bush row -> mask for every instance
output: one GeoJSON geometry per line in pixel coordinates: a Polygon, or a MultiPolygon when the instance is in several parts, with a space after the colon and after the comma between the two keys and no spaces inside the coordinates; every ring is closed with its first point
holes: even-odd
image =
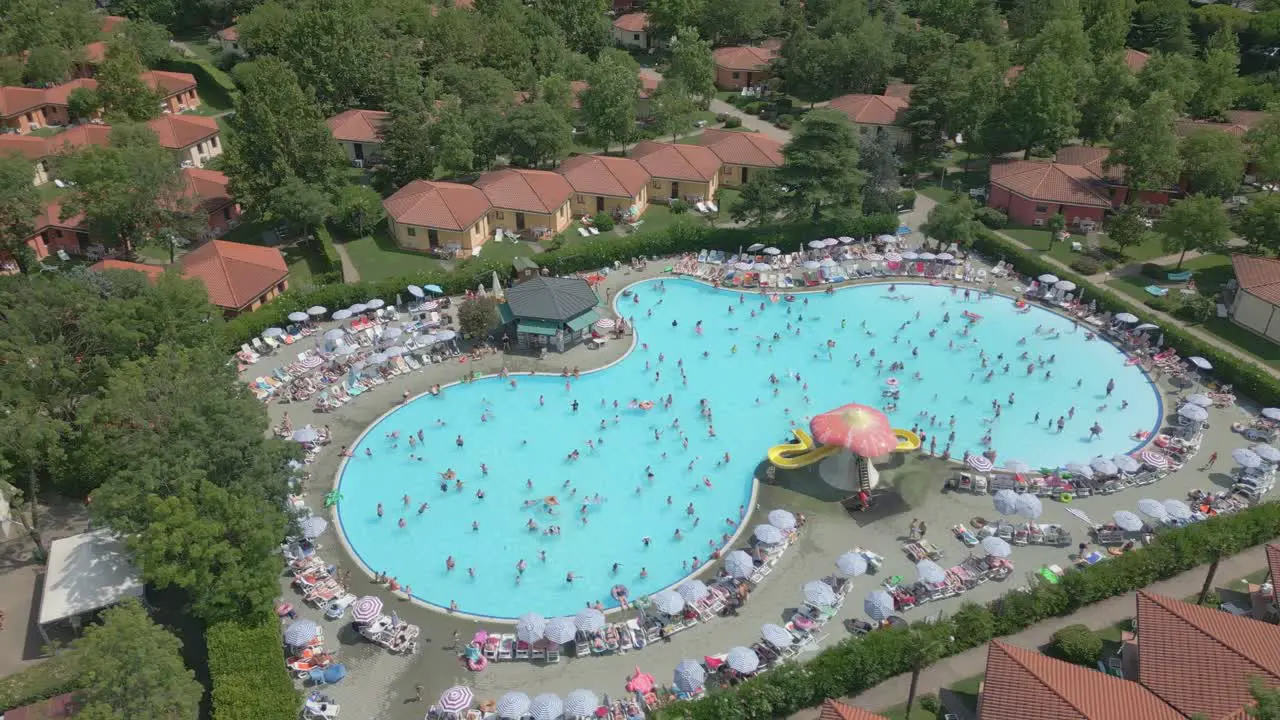
{"type": "Polygon", "coordinates": [[[855,696],[892,677],[911,671],[916,649],[922,641],[941,647],[943,657],[984,645],[993,638],[1013,634],[1045,619],[1065,616],[1100,600],[1122,595],[1186,572],[1213,560],[1215,552],[1227,557],[1280,536],[1280,504],[1266,503],[1229,516],[1221,516],[1183,528],[1162,531],[1153,544],[1087,568],[1069,571],[1058,585],[1038,584],[1029,591],[1013,591],[985,606],[967,602],[952,615],[931,624],[916,624],[910,629],[885,629],[860,638],[848,638],[826,649],[805,664],[789,663],[730,689],[717,691],[698,701],[671,704],[655,713],[658,720],[684,719],[689,720],[762,720],[788,716],[828,698],[855,696]]]}
{"type": "Polygon", "coordinates": [[[237,88],[229,75],[213,66],[203,59],[195,58],[183,58],[166,60],[160,63],[161,68],[167,71],[174,72],[189,73],[195,77],[199,86],[203,88],[215,85],[228,93],[235,92],[237,88]]]}
{"type": "Polygon", "coordinates": [[[38,664],[0,679],[0,716],[7,711],[33,704],[78,689],[80,679],[70,653],[64,651],[38,664]]]}
{"type": "Polygon", "coordinates": [[[1150,322],[1161,326],[1166,345],[1177,349],[1182,357],[1201,356],[1212,362],[1214,375],[1225,382],[1232,384],[1237,391],[1266,406],[1280,405],[1280,381],[1255,363],[1240,358],[1186,331],[1146,312],[1144,306],[1130,300],[1108,288],[1095,285],[1079,275],[1064,271],[1057,265],[1052,265],[1036,254],[1026,252],[1012,242],[991,232],[981,232],[975,240],[973,249],[989,258],[1008,262],[1021,274],[1033,277],[1046,273],[1050,273],[1075,283],[1084,293],[1087,300],[1096,300],[1100,308],[1114,313],[1127,312],[1137,316],[1143,322],[1150,322]]]}
{"type": "Polygon", "coordinates": [[[318,246],[317,250],[325,266],[324,273],[337,273],[341,274],[342,270],[341,260],[336,250],[331,232],[327,227],[321,226],[315,232],[314,237],[318,246]]]}
{"type": "Polygon", "coordinates": [[[301,708],[301,699],[286,668],[279,627],[274,618],[266,618],[259,622],[228,621],[211,626],[206,633],[208,661],[212,691],[213,720],[296,720],[301,708]]]}
{"type": "MultiPolygon", "coordinates": [[[[864,236],[895,232],[899,222],[895,214],[853,217],[843,222],[816,225],[804,223],[758,228],[735,228],[715,227],[693,219],[681,219],[663,230],[623,236],[594,236],[589,240],[566,244],[535,257],[537,263],[557,275],[602,268],[637,257],[660,257],[704,249],[736,251],[756,243],[771,244],[789,252],[814,239],[835,235],[864,236]]],[[[510,263],[477,257],[460,261],[453,271],[432,270],[390,279],[349,284],[293,288],[271,303],[255,311],[238,316],[225,324],[224,335],[228,350],[234,350],[269,327],[287,324],[287,313],[316,305],[334,310],[376,297],[391,303],[410,284],[436,284],[450,294],[460,294],[481,284],[489,285],[495,272],[505,284],[513,278],[514,270],[510,263]]]]}

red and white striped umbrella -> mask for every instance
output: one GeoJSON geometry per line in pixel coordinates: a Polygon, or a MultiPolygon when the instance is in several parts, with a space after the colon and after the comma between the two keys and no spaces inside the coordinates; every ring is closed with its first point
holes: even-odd
{"type": "Polygon", "coordinates": [[[472,690],[465,686],[454,686],[445,691],[441,696],[437,704],[443,711],[454,713],[469,709],[474,699],[474,694],[472,690]]]}
{"type": "Polygon", "coordinates": [[[616,325],[616,321],[610,318],[602,318],[596,321],[595,325],[598,329],[607,330],[614,328],[616,325]]]}
{"type": "Polygon", "coordinates": [[[381,599],[375,596],[367,595],[356,600],[352,606],[352,618],[357,622],[365,623],[373,621],[381,612],[383,607],[383,603],[381,599]]]}
{"type": "Polygon", "coordinates": [[[862,457],[873,458],[884,456],[896,449],[898,441],[886,415],[875,408],[858,404],[850,404],[816,416],[811,422],[811,429],[815,438],[822,444],[843,447],[862,457]]]}
{"type": "Polygon", "coordinates": [[[970,455],[966,461],[968,466],[979,472],[988,472],[992,470],[994,466],[991,460],[982,455],[970,455]]]}
{"type": "Polygon", "coordinates": [[[1167,468],[1169,464],[1167,457],[1159,452],[1148,449],[1142,451],[1140,455],[1140,460],[1154,468],[1159,469],[1167,468]]]}

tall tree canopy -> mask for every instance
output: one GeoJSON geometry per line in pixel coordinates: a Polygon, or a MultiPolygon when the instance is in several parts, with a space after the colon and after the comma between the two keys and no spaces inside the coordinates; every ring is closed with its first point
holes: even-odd
{"type": "Polygon", "coordinates": [[[25,158],[18,155],[0,154],[0,251],[12,258],[22,272],[29,272],[35,269],[35,254],[25,242],[32,235],[34,221],[41,208],[39,192],[32,182],[32,164],[25,158]]]}
{"type": "Polygon", "coordinates": [[[962,135],[973,138],[994,110],[1002,89],[1003,73],[989,47],[979,42],[968,42],[957,45],[932,63],[912,92],[911,103],[906,112],[904,122],[911,132],[917,151],[935,155],[942,150],[944,139],[962,135]]]}
{"type": "Polygon", "coordinates": [[[1187,251],[1215,252],[1220,250],[1231,236],[1231,223],[1222,202],[1219,198],[1197,194],[1188,196],[1166,209],[1157,225],[1157,230],[1164,235],[1163,245],[1166,252],[1180,253],[1176,269],[1181,269],[1187,251]]]}
{"type": "Polygon", "coordinates": [[[715,66],[710,42],[700,39],[696,27],[682,26],[672,40],[670,66],[664,77],[678,82],[705,107],[715,95],[715,66]]]}
{"type": "Polygon", "coordinates": [[[1214,130],[1201,130],[1181,140],[1180,154],[1183,171],[1190,192],[1216,196],[1225,199],[1238,193],[1243,179],[1246,163],[1245,149],[1240,137],[1214,130]]]}
{"type": "Polygon", "coordinates": [[[1022,150],[1028,158],[1032,150],[1039,147],[1054,153],[1078,133],[1079,112],[1075,102],[1076,80],[1071,68],[1054,55],[1043,55],[1026,67],[1018,76],[1012,87],[1004,92],[998,109],[985,135],[991,146],[1022,150]]]}
{"type": "Polygon", "coordinates": [[[121,38],[108,43],[106,56],[97,74],[97,93],[103,107],[105,118],[110,122],[137,122],[149,120],[160,114],[159,96],[146,85],[141,77],[145,69],[137,49],[121,38]]]}
{"type": "Polygon", "coordinates": [[[1162,92],[1157,92],[1132,112],[1121,126],[1114,139],[1113,149],[1106,162],[1111,167],[1122,166],[1127,186],[1135,190],[1164,190],[1175,184],[1181,171],[1181,161],[1178,151],[1178,140],[1174,126],[1176,115],[1172,97],[1162,92]]]}
{"type": "Polygon", "coordinates": [[[825,217],[839,216],[857,210],[865,175],[859,169],[859,141],[847,116],[834,110],[820,109],[809,112],[795,131],[792,138],[783,148],[783,165],[776,173],[777,180],[786,190],[786,204],[793,217],[817,222],[825,217]]]}
{"type": "Polygon", "coordinates": [[[601,54],[588,76],[589,87],[581,93],[582,113],[588,132],[595,142],[606,149],[611,145],[628,141],[634,132],[635,114],[635,101],[639,93],[638,65],[626,53],[615,49],[609,49],[601,54]]]}

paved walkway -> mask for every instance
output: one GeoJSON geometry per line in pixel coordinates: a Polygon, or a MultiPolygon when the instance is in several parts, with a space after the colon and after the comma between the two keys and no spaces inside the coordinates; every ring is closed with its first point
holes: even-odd
{"type": "MultiPolygon", "coordinates": [[[[743,127],[763,134],[782,143],[788,142],[791,138],[791,133],[757,117],[744,112],[726,102],[716,99],[711,99],[709,109],[716,114],[724,113],[741,119],[743,127]]],[[[663,76],[651,68],[641,68],[641,74],[658,82],[662,82],[663,76]]]]}
{"type": "Polygon", "coordinates": [[[334,247],[339,257],[342,267],[343,283],[356,283],[360,281],[360,275],[356,265],[352,260],[343,244],[334,242],[334,247]]]}
{"type": "MultiPolygon", "coordinates": [[[[1043,621],[1015,635],[1002,638],[1011,644],[1026,648],[1039,648],[1050,641],[1054,632],[1068,625],[1083,624],[1094,630],[1101,630],[1133,617],[1135,613],[1134,593],[1129,593],[1088,606],[1069,616],[1043,621]]],[[[948,658],[929,667],[920,676],[919,693],[933,692],[980,673],[986,664],[987,647],[982,646],[948,658]]],[[[910,674],[904,674],[888,680],[853,698],[843,698],[839,700],[861,707],[882,710],[905,702],[910,682],[910,674]]],[[[1165,581],[1155,583],[1145,589],[1151,592],[1180,599],[1199,593],[1204,580],[1206,568],[1202,566],[1165,581]]],[[[1266,566],[1265,546],[1259,546],[1221,562],[1216,577],[1219,581],[1245,576],[1266,566]]],[[[818,709],[809,709],[792,716],[798,720],[812,720],[818,717],[818,709]]]]}

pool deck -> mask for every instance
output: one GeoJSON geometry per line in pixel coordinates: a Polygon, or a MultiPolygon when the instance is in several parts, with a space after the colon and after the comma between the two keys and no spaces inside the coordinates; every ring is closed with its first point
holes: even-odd
{"type": "MultiPolygon", "coordinates": [[[[859,578],[820,647],[842,638],[842,619],[861,616],[862,597],[889,575],[913,576],[913,566],[900,549],[912,518],[926,522],[929,538],[944,551],[943,565],[961,560],[969,552],[948,529],[975,516],[994,516],[990,496],[941,492],[943,480],[952,475],[954,466],[927,457],[897,457],[882,471],[881,484],[900,489],[880,496],[873,510],[851,517],[834,500],[847,494],[823,484],[813,469],[778,473],[778,485],[760,485],[754,512],[781,507],[804,513],[810,518],[800,537],[735,618],[718,618],[637,652],[580,659],[565,656],[559,664],[547,666],[521,662],[495,663],[481,673],[471,673],[459,664],[451,646],[455,631],[465,643],[476,630],[494,625],[445,614],[394,598],[383,588],[373,585],[330,530],[321,540],[323,557],[351,573],[350,591],[380,595],[392,611],[423,628],[418,654],[410,657],[393,656],[356,636],[345,622],[340,627],[307,608],[301,613],[329,627],[331,644],[350,672],[342,684],[326,689],[343,707],[343,717],[418,720],[444,689],[457,683],[472,686],[478,699],[492,699],[510,690],[564,694],[581,687],[612,696],[622,695],[625,678],[637,665],[666,684],[672,669],[683,658],[697,659],[757,640],[762,623],[782,623],[799,604],[801,584],[832,573],[836,557],[856,545],[884,554],[887,563],[878,575],[859,578]],[[414,701],[415,687],[423,686],[423,702],[414,701]]],[[[491,355],[476,363],[435,365],[390,381],[330,414],[313,413],[311,403],[267,406],[274,426],[289,411],[295,428],[310,423],[329,426],[333,441],[310,467],[307,500],[319,513],[338,468],[338,447],[351,444],[372,422],[398,403],[405,389],[415,396],[434,384],[457,381],[465,369],[494,374],[504,366],[513,372],[559,372],[563,366],[591,369],[612,363],[624,355],[629,343],[610,343],[598,351],[579,346],[541,361],[522,355],[491,355]]],[[[1246,415],[1241,408],[1213,409],[1200,458],[1217,449],[1224,459],[1212,473],[1198,472],[1197,461],[1150,487],[1077,500],[1072,504],[1100,522],[1117,509],[1134,509],[1140,497],[1183,498],[1192,487],[1219,490],[1229,485],[1229,450],[1243,444],[1228,428],[1246,415]]],[[[1025,574],[1048,564],[1068,565],[1074,548],[1030,546],[1015,549],[1016,574],[1005,582],[989,582],[964,595],[905,612],[910,621],[955,610],[964,601],[986,602],[1025,582],[1025,574]]],[[[1056,502],[1048,501],[1040,521],[1065,524],[1078,542],[1086,538],[1086,527],[1056,502]]],[[[635,281],[660,276],[664,262],[653,262],[647,272],[615,272],[601,288],[614,293],[635,281]]],[[[260,375],[293,358],[297,351],[287,349],[250,367],[245,377],[260,375]]],[[[282,595],[300,606],[300,599],[282,574],[282,595]]],[[[1172,389],[1161,381],[1167,411],[1172,389]]],[[[1011,283],[1001,280],[997,290],[1011,294],[1011,283]]]]}

